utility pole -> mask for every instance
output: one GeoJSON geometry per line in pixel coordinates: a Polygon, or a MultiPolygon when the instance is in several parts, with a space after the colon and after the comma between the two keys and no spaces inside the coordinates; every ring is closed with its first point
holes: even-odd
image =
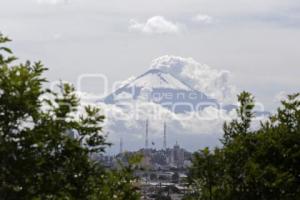
{"type": "Polygon", "coordinates": [[[145,140],[145,149],[148,149],[149,145],[148,134],[148,120],[146,120],[146,127],[145,140]]]}
{"type": "Polygon", "coordinates": [[[167,148],[167,135],[166,137],[167,131],[166,122],[164,122],[164,134],[163,138],[164,136],[163,141],[163,149],[166,150],[167,148]]]}

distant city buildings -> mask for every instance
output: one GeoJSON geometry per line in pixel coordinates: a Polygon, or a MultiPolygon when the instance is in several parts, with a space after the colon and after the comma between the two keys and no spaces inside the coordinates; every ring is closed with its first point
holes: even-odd
{"type": "Polygon", "coordinates": [[[120,161],[126,164],[126,158],[134,154],[139,154],[143,155],[143,159],[141,163],[140,162],[141,167],[153,170],[167,170],[172,168],[175,169],[184,169],[188,167],[191,163],[192,154],[186,150],[180,147],[180,146],[177,142],[172,148],[162,149],[159,150],[155,149],[141,149],[137,151],[131,152],[124,152],[114,156],[102,155],[94,155],[93,158],[101,162],[106,166],[111,167],[117,167],[118,163],[117,161],[120,161]]]}
{"type": "Polygon", "coordinates": [[[171,151],[172,151],[171,156],[172,160],[171,158],[171,163],[173,164],[178,168],[182,168],[184,167],[185,155],[185,150],[181,148],[180,147],[178,143],[176,141],[176,144],[171,151]]]}
{"type": "Polygon", "coordinates": [[[179,146],[178,142],[171,148],[167,148],[167,126],[166,122],[163,123],[162,142],[162,149],[155,149],[149,148],[149,133],[150,135],[149,128],[150,124],[149,120],[145,120],[145,138],[144,136],[145,141],[145,146],[139,150],[135,152],[126,152],[123,147],[125,142],[121,136],[120,141],[120,150],[118,155],[114,156],[110,159],[106,158],[104,155],[103,158],[97,158],[101,161],[107,166],[115,167],[113,163],[118,163],[111,160],[119,160],[126,163],[125,154],[127,155],[134,154],[138,153],[143,155],[143,160],[140,165],[145,168],[152,169],[166,169],[175,168],[179,169],[188,167],[190,165],[191,161],[192,154],[179,146]]]}
{"type": "Polygon", "coordinates": [[[114,156],[100,155],[94,155],[93,159],[97,160],[102,163],[105,167],[110,168],[118,169],[120,166],[120,161],[123,166],[128,166],[128,158],[132,155],[139,154],[144,156],[142,162],[137,165],[135,171],[135,175],[138,179],[137,186],[139,189],[142,196],[141,200],[152,200],[164,198],[178,200],[182,199],[184,195],[191,191],[190,190],[186,182],[187,172],[187,168],[191,165],[192,153],[191,153],[180,147],[181,146],[177,143],[171,148],[157,150],[157,149],[144,148],[137,151],[131,152],[124,152],[114,156]]]}
{"type": "Polygon", "coordinates": [[[121,161],[122,166],[128,166],[128,159],[130,156],[138,154],[143,156],[141,163],[138,163],[135,168],[135,176],[138,177],[138,185],[143,199],[159,199],[166,197],[177,200],[181,199],[189,190],[186,181],[188,168],[191,164],[192,154],[180,146],[178,142],[172,147],[167,147],[167,126],[165,122],[163,126],[162,143],[163,144],[161,149],[157,149],[149,148],[149,121],[147,120],[145,124],[145,144],[144,148],[131,152],[125,150],[123,146],[125,142],[121,136],[120,141],[120,149],[119,154],[112,156],[97,154],[93,155],[92,158],[100,162],[104,166],[108,168],[118,169],[121,161]]]}

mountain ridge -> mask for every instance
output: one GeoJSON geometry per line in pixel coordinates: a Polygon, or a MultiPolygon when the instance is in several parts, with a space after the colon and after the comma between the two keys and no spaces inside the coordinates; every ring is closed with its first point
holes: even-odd
{"type": "MultiPolygon", "coordinates": [[[[162,74],[167,75],[172,79],[177,81],[177,84],[181,84],[181,89],[184,88],[188,90],[195,90],[192,87],[181,80],[180,80],[176,77],[170,73],[168,73],[158,69],[151,69],[149,70],[135,78],[131,83],[133,83],[138,80],[150,74],[155,74],[162,80],[166,83],[170,83],[165,79],[166,78],[162,76],[162,74]]],[[[130,85],[130,83],[129,83],[122,87],[125,87],[130,85]]],[[[150,86],[153,87],[153,85],[150,86]]],[[[179,89],[178,87],[177,89],[179,89]]]]}
{"type": "Polygon", "coordinates": [[[120,105],[126,102],[126,103],[138,100],[149,102],[153,102],[159,104],[168,109],[176,113],[183,113],[202,110],[204,107],[210,106],[219,107],[219,104],[216,99],[211,98],[202,92],[194,89],[194,88],[180,80],[168,72],[164,72],[158,69],[151,69],[136,77],[135,79],[121,87],[102,100],[108,104],[113,104],[120,105]]]}

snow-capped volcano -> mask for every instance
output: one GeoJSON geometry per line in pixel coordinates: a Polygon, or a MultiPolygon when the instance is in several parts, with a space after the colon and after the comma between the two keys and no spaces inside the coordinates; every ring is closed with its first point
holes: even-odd
{"type": "MultiPolygon", "coordinates": [[[[126,84],[124,84],[105,98],[98,101],[100,107],[102,108],[107,120],[105,120],[105,131],[110,132],[110,136],[112,143],[118,144],[121,137],[126,139],[127,150],[133,150],[143,147],[144,141],[145,120],[149,119],[149,138],[157,144],[162,142],[164,122],[167,122],[168,138],[171,144],[178,140],[185,148],[193,150],[197,149],[201,146],[216,146],[223,133],[222,128],[225,120],[229,120],[236,117],[236,113],[232,110],[236,109],[235,101],[231,101],[236,95],[235,90],[235,86],[230,84],[230,72],[223,70],[214,69],[206,65],[203,65],[191,58],[185,58],[173,56],[162,56],[153,61],[148,71],[139,76],[126,80],[126,84]]],[[[117,144],[112,148],[118,149],[117,144]]]]}
{"type": "Polygon", "coordinates": [[[191,88],[187,85],[177,79],[172,75],[169,73],[163,72],[157,69],[151,69],[145,73],[136,78],[136,79],[127,85],[127,87],[131,87],[150,88],[161,88],[179,90],[191,90],[191,88]]]}
{"type": "Polygon", "coordinates": [[[209,97],[203,93],[194,89],[171,74],[167,72],[164,72],[158,69],[152,69],[139,76],[124,86],[118,89],[104,99],[104,103],[111,104],[122,105],[126,103],[139,101],[152,102],[159,104],[168,109],[176,113],[181,113],[185,112],[198,111],[208,106],[218,107],[218,104],[216,100],[209,97]]]}

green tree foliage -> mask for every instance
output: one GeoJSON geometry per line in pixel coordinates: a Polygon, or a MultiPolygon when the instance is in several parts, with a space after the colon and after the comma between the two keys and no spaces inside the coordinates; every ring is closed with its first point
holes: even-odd
{"type": "Polygon", "coordinates": [[[123,165],[120,161],[120,169],[118,170],[113,170],[107,171],[107,178],[106,176],[104,187],[100,190],[101,195],[99,196],[103,196],[108,197],[105,199],[120,199],[125,200],[130,199],[128,200],[140,199],[140,194],[136,192],[135,192],[138,188],[139,186],[137,180],[137,178],[133,176],[134,171],[136,168],[136,164],[140,162],[141,160],[142,159],[138,159],[136,155],[132,155],[134,156],[130,156],[128,165],[127,166],[123,166],[123,165]]]}
{"type": "MultiPolygon", "coordinates": [[[[52,91],[43,87],[46,80],[42,75],[47,69],[39,62],[33,63],[29,62],[18,64],[13,64],[16,59],[9,48],[0,46],[0,199],[8,200],[23,199],[98,199],[138,199],[139,195],[132,184],[133,179],[132,172],[126,168],[114,171],[105,170],[88,156],[92,153],[103,153],[107,144],[101,131],[104,118],[97,107],[87,106],[82,114],[78,116],[79,99],[75,96],[75,90],[71,85],[62,83],[59,87],[59,92],[52,91]],[[79,135],[73,138],[69,132],[75,132],[79,135]]],[[[0,33],[0,45],[10,41],[0,33]]]]}
{"type": "Polygon", "coordinates": [[[236,109],[236,110],[238,117],[237,119],[232,120],[229,124],[227,123],[224,124],[224,137],[222,141],[225,145],[229,143],[230,143],[230,141],[241,135],[245,135],[247,134],[251,124],[251,120],[254,115],[252,111],[255,105],[254,98],[250,93],[246,92],[242,92],[239,96],[238,94],[238,100],[240,104],[240,107],[236,109]]]}
{"type": "Polygon", "coordinates": [[[253,97],[250,93],[244,92],[238,96],[241,108],[237,108],[238,118],[224,125],[224,136],[222,140],[223,148],[212,151],[205,149],[195,153],[192,166],[190,170],[189,181],[193,189],[194,193],[186,197],[186,199],[202,199],[200,200],[212,199],[221,200],[256,199],[265,200],[274,199],[287,200],[300,199],[300,98],[300,94],[289,95],[287,100],[282,101],[282,105],[278,109],[277,113],[270,117],[266,122],[262,122],[260,127],[257,131],[250,130],[251,121],[254,115],[253,110],[255,102],[253,97]]]}
{"type": "Polygon", "coordinates": [[[224,171],[218,169],[222,169],[224,163],[223,156],[223,152],[218,149],[212,152],[207,148],[195,153],[192,167],[190,169],[188,180],[192,184],[194,191],[193,196],[198,196],[196,197],[209,200],[214,199],[221,199],[225,195],[220,192],[225,191],[223,183],[224,171]],[[192,177],[197,177],[196,179],[192,177]]]}

